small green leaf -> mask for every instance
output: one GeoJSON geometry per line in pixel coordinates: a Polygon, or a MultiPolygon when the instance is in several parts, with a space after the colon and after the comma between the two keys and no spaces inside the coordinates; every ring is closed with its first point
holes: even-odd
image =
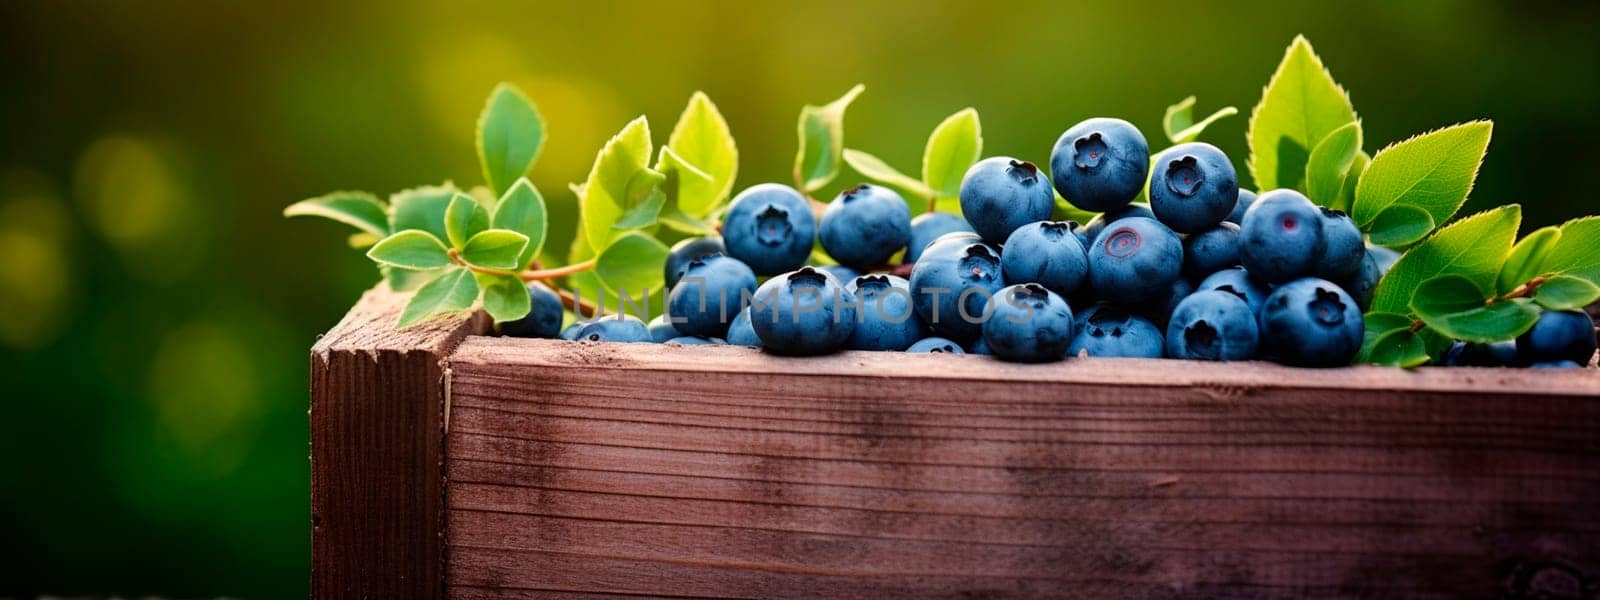
{"type": "Polygon", "coordinates": [[[589,244],[597,250],[605,249],[616,235],[612,227],[628,210],[647,199],[649,175],[641,176],[641,172],[650,170],[647,166],[653,152],[647,118],[641,116],[628,124],[600,150],[582,189],[580,199],[582,228],[589,244]]]}
{"type": "Polygon", "coordinates": [[[1363,348],[1362,355],[1357,361],[1372,364],[1408,368],[1419,366],[1427,363],[1430,359],[1425,342],[1419,334],[1408,329],[1397,329],[1384,332],[1375,338],[1370,347],[1363,348]]]}
{"type": "Polygon", "coordinates": [[[667,194],[658,188],[651,193],[643,202],[631,209],[612,225],[613,229],[620,230],[640,229],[656,224],[660,213],[666,201],[667,194]]]}
{"type": "Polygon", "coordinates": [[[1338,205],[1345,178],[1353,164],[1362,144],[1362,133],[1359,121],[1345,125],[1331,132],[1317,144],[1310,154],[1306,167],[1306,195],[1317,204],[1333,208],[1338,205]]]}
{"type": "Polygon", "coordinates": [[[389,232],[396,232],[413,229],[426,231],[441,240],[448,239],[445,224],[445,214],[453,196],[460,192],[453,186],[447,183],[439,186],[427,186],[401,191],[390,196],[389,232]]]}
{"type": "Polygon", "coordinates": [[[953,114],[942,121],[934,130],[928,140],[923,154],[922,181],[929,190],[940,198],[953,198],[958,196],[961,182],[967,171],[981,156],[983,144],[981,122],[975,109],[969,107],[953,114]]]}
{"type": "Polygon", "coordinates": [[[1387,247],[1399,248],[1410,245],[1427,236],[1436,226],[1431,215],[1420,208],[1404,205],[1396,205],[1391,207],[1368,225],[1367,232],[1371,243],[1387,247]]]}
{"type": "Polygon", "coordinates": [[[799,146],[795,161],[794,173],[796,181],[805,193],[813,193],[830,182],[838,175],[843,146],[843,119],[846,108],[865,90],[864,85],[857,84],[837,100],[822,106],[805,105],[802,109],[798,123],[798,138],[799,146]]]}
{"type": "Polygon", "coordinates": [[[527,246],[518,261],[516,269],[526,268],[542,251],[548,227],[545,201],[535,186],[525,178],[519,178],[496,204],[491,221],[493,228],[510,230],[520,233],[528,238],[527,246]]]}
{"type": "Polygon", "coordinates": [[[730,195],[737,174],[738,160],[737,148],[727,123],[714,104],[703,92],[695,92],[670,135],[666,146],[682,160],[682,164],[693,165],[705,178],[685,178],[681,180],[677,198],[679,209],[686,214],[696,217],[704,217],[730,195]]]}
{"type": "Polygon", "coordinates": [[[521,90],[508,83],[500,83],[491,93],[479,118],[477,126],[477,151],[486,182],[495,196],[503,195],[518,178],[524,176],[538,157],[544,140],[544,122],[536,107],[521,90]]]}
{"type": "Polygon", "coordinates": [[[387,209],[384,202],[371,193],[356,191],[338,191],[297,202],[284,209],[283,213],[285,217],[305,216],[317,216],[337,221],[352,226],[366,233],[380,237],[389,235],[387,209]]]}
{"type": "Polygon", "coordinates": [[[387,237],[377,243],[368,251],[367,256],[379,264],[410,270],[423,270],[443,267],[450,264],[448,249],[438,238],[427,232],[419,230],[405,230],[387,237]]]}
{"type": "Polygon", "coordinates": [[[1179,144],[1195,141],[1208,126],[1218,120],[1238,114],[1238,109],[1232,106],[1222,107],[1197,123],[1193,118],[1193,107],[1197,98],[1189,96],[1178,103],[1168,107],[1164,116],[1163,123],[1164,132],[1172,144],[1179,144]]]}
{"type": "MultiPolygon", "coordinates": [[[[844,161],[860,174],[876,182],[898,188],[918,198],[928,198],[933,196],[935,192],[922,182],[898,171],[877,157],[865,152],[846,148],[843,152],[844,161]]],[[[911,202],[914,206],[921,203],[911,202]]]]}
{"type": "Polygon", "coordinates": [[[616,293],[626,293],[635,298],[641,298],[640,294],[653,293],[660,290],[664,284],[662,266],[669,251],[668,247],[651,237],[640,232],[629,232],[618,237],[599,255],[594,271],[600,282],[607,290],[616,293]]]}
{"type": "Polygon", "coordinates": [[[475,234],[466,242],[461,250],[461,258],[467,262],[480,267],[509,270],[518,268],[520,258],[529,241],[528,237],[520,233],[505,229],[490,229],[475,234]]]}
{"type": "Polygon", "coordinates": [[[658,222],[676,231],[688,234],[701,236],[716,235],[717,231],[714,224],[708,221],[696,218],[679,211],[663,209],[657,218],[658,222]]]}
{"type": "Polygon", "coordinates": [[[1342,182],[1338,202],[1331,206],[1331,208],[1349,213],[1354,203],[1355,192],[1364,173],[1371,160],[1366,152],[1358,150],[1354,159],[1342,182]]]}
{"type": "Polygon", "coordinates": [[[477,282],[482,291],[482,303],[485,310],[496,322],[503,322],[517,320],[527,315],[531,309],[531,299],[525,284],[517,276],[476,274],[477,282]]]}
{"type": "Polygon", "coordinates": [[[478,296],[478,287],[473,276],[468,270],[461,268],[452,268],[420,288],[402,311],[396,328],[404,329],[427,320],[433,316],[461,311],[471,307],[478,296]]]}
{"type": "Polygon", "coordinates": [[[1429,279],[1418,286],[1410,303],[1411,310],[1426,322],[1430,319],[1483,307],[1489,295],[1473,281],[1459,275],[1443,275],[1429,279]]]}
{"type": "Polygon", "coordinates": [[[1501,301],[1462,312],[1422,318],[1429,328],[1453,338],[1468,342],[1487,343],[1512,339],[1527,331],[1539,319],[1539,311],[1531,307],[1527,299],[1520,298],[1507,301],[1501,301]]]}
{"type": "Polygon", "coordinates": [[[1530,233],[1517,242],[1501,269],[1497,279],[1496,290],[1502,294],[1507,293],[1526,283],[1540,274],[1550,252],[1561,235],[1560,228],[1550,225],[1530,233]]]}
{"type": "Polygon", "coordinates": [[[1600,283],[1600,217],[1592,216],[1575,219],[1564,223],[1560,228],[1561,234],[1547,254],[1540,270],[1543,274],[1570,275],[1586,279],[1591,282],[1600,283]]]}
{"type": "Polygon", "coordinates": [[[1520,206],[1512,204],[1467,217],[1440,229],[1426,240],[1407,251],[1382,278],[1375,292],[1371,307],[1372,312],[1407,313],[1416,288],[1424,281],[1440,275],[1459,274],[1485,289],[1494,281],[1508,253],[1520,222],[1520,206]]]}
{"type": "Polygon", "coordinates": [[[1358,225],[1366,226],[1392,206],[1401,205],[1417,207],[1430,213],[1435,223],[1447,222],[1465,201],[1473,185],[1492,133],[1492,124],[1487,121],[1477,121],[1429,132],[1392,145],[1378,152],[1366,169],[1357,187],[1352,216],[1358,225]]]}
{"type": "Polygon", "coordinates": [[[382,239],[382,236],[366,232],[358,232],[348,236],[347,241],[348,245],[353,249],[365,249],[370,247],[382,239]]]}
{"type": "Polygon", "coordinates": [[[378,269],[388,283],[391,290],[399,292],[413,291],[442,274],[445,269],[411,270],[398,268],[386,265],[380,265],[378,269]]]}
{"type": "Polygon", "coordinates": [[[1549,310],[1569,310],[1580,309],[1600,299],[1600,287],[1585,279],[1573,276],[1559,275],[1549,279],[1539,286],[1533,299],[1535,303],[1549,310]]]}
{"type": "Polygon", "coordinates": [[[467,194],[457,193],[452,198],[446,210],[445,219],[447,238],[452,247],[459,249],[475,234],[489,228],[489,217],[487,212],[477,201],[467,194]]]}
{"type": "MultiPolygon", "coordinates": [[[[699,184],[711,185],[712,181],[712,176],[677,153],[669,146],[662,146],[659,150],[656,165],[653,169],[664,176],[673,171],[678,172],[681,178],[694,181],[699,184]]],[[[682,183],[680,183],[680,195],[682,183]]]]}
{"type": "Polygon", "coordinates": [[[1333,79],[1304,36],[1297,36],[1286,51],[1285,56],[1263,91],[1262,99],[1252,111],[1247,136],[1250,151],[1249,166],[1259,190],[1283,188],[1303,189],[1307,161],[1312,147],[1334,130],[1356,121],[1356,115],[1344,90],[1333,79]]]}

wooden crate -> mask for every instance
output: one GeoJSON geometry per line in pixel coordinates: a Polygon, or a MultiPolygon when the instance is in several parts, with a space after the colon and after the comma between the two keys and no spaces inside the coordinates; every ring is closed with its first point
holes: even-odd
{"type": "Polygon", "coordinates": [[[315,597],[499,597],[643,595],[731,597],[1594,597],[1600,593],[1600,376],[1589,370],[1288,368],[1265,364],[1099,359],[1016,366],[984,357],[855,352],[810,359],[776,358],[745,348],[598,344],[486,337],[482,316],[451,319],[403,333],[391,329],[403,297],[374,289],[312,349],[312,589],[315,597]]]}

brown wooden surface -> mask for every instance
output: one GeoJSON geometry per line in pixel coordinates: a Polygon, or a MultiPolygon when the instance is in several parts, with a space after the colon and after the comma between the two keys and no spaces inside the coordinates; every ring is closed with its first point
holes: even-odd
{"type": "Polygon", "coordinates": [[[442,319],[401,333],[392,328],[406,297],[379,289],[368,292],[343,320],[320,339],[311,352],[311,421],[312,596],[319,598],[431,598],[443,596],[443,410],[444,402],[442,360],[466,334],[485,332],[488,325],[480,315],[442,319]]]}
{"type": "Polygon", "coordinates": [[[727,597],[1061,597],[1498,596],[1532,591],[1600,593],[1600,382],[1594,371],[1366,368],[1303,370],[1264,365],[1104,359],[1025,367],[969,356],[850,353],[815,359],[774,358],[743,348],[594,344],[470,337],[451,355],[447,471],[448,595],[459,598],[538,597],[582,592],[727,597]]]}

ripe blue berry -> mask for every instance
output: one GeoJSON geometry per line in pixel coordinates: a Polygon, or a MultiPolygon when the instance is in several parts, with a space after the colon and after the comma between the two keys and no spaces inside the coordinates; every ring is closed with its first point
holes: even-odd
{"type": "Polygon", "coordinates": [[[751,306],[745,306],[731,323],[725,339],[731,345],[753,347],[760,348],[761,342],[751,323],[751,306]]]}
{"type": "Polygon", "coordinates": [[[532,281],[526,285],[532,307],[527,315],[519,319],[499,323],[498,327],[502,335],[514,337],[543,338],[556,338],[561,332],[561,326],[563,319],[563,307],[561,299],[557,293],[542,283],[532,281]]]}
{"type": "Polygon", "coordinates": [[[1596,332],[1594,323],[1586,313],[1580,310],[1548,311],[1543,312],[1533,327],[1516,339],[1518,358],[1525,363],[1533,363],[1557,361],[1570,361],[1587,365],[1596,352],[1596,332]]]}
{"type": "Polygon", "coordinates": [[[1268,286],[1253,279],[1243,267],[1234,267],[1217,271],[1204,279],[1197,287],[1197,291],[1219,290],[1233,294],[1246,302],[1253,313],[1259,313],[1261,307],[1270,291],[1268,286]]]}
{"type": "Polygon", "coordinates": [[[1166,353],[1170,358],[1227,361],[1248,360],[1255,356],[1258,344],[1258,326],[1256,316],[1245,301],[1234,295],[1223,291],[1213,290],[1193,294],[1183,300],[1173,314],[1166,333],[1166,353]]]}
{"type": "Polygon", "coordinates": [[[1012,283],[1038,283],[1064,297],[1072,294],[1081,288],[1088,272],[1088,260],[1086,251],[1078,237],[1073,234],[1073,223],[1042,221],[1025,225],[1015,230],[1006,240],[1001,258],[1002,272],[1006,281],[1012,283]]]}
{"type": "Polygon", "coordinates": [[[570,341],[577,340],[579,333],[587,323],[580,321],[571,324],[561,330],[560,339],[570,341]]]}
{"type": "Polygon", "coordinates": [[[765,350],[776,354],[793,355],[822,355],[841,349],[849,338],[857,320],[857,299],[830,274],[808,267],[771,278],[758,289],[751,305],[751,323],[765,350]]]}
{"type": "Polygon", "coordinates": [[[1090,289],[1101,299],[1120,304],[1135,304],[1162,298],[1180,276],[1183,260],[1182,242],[1168,228],[1154,220],[1141,217],[1133,217],[1118,220],[1106,228],[1088,250],[1090,289]]]}
{"type": "Polygon", "coordinates": [[[968,169],[961,183],[959,194],[962,211],[974,230],[987,242],[994,244],[1002,243],[1017,228],[1028,223],[1049,219],[1054,210],[1054,195],[1042,172],[1032,163],[1006,157],[992,157],[978,162],[968,169]]]}
{"type": "Polygon", "coordinates": [[[1325,280],[1307,277],[1280,285],[1267,297],[1259,315],[1260,350],[1265,355],[1285,364],[1312,367],[1347,366],[1361,346],[1364,324],[1362,314],[1355,302],[1344,290],[1325,280]]]}
{"type": "Polygon", "coordinates": [[[911,220],[911,232],[904,263],[914,263],[919,257],[926,246],[945,234],[955,232],[973,232],[972,226],[961,216],[942,212],[927,212],[919,215],[911,220]]]}
{"type": "Polygon", "coordinates": [[[673,317],[673,327],[683,335],[706,337],[723,337],[745,298],[754,293],[756,286],[755,274],[744,263],[727,256],[713,254],[692,259],[686,263],[678,285],[670,291],[667,303],[667,313],[673,317]]]}
{"type": "Polygon", "coordinates": [[[1225,220],[1235,224],[1241,224],[1245,213],[1253,203],[1257,197],[1256,192],[1241,188],[1234,208],[1225,220]]]}
{"type": "Polygon", "coordinates": [[[994,308],[989,319],[982,324],[982,337],[995,356],[1004,360],[1018,362],[1045,362],[1059,360],[1065,356],[1065,352],[1073,337],[1073,320],[1071,309],[1061,297],[1038,284],[1026,283],[1002,288],[990,305],[994,308]]]}
{"type": "Polygon", "coordinates": [[[891,256],[907,246],[910,239],[910,212],[906,201],[898,194],[888,188],[867,184],[861,184],[844,191],[829,204],[822,217],[819,226],[819,238],[823,247],[830,256],[841,264],[860,271],[887,264],[891,256]]]}
{"type": "Polygon", "coordinates": [[[1097,305],[1086,310],[1078,319],[1078,331],[1067,351],[1067,356],[1077,356],[1081,354],[1094,357],[1159,358],[1163,357],[1163,334],[1154,324],[1123,309],[1107,305],[1097,305]]]}
{"type": "Polygon", "coordinates": [[[1319,259],[1316,271],[1318,277],[1335,281],[1341,281],[1354,275],[1362,268],[1362,262],[1366,253],[1364,236],[1348,215],[1340,211],[1321,209],[1321,223],[1325,249],[1319,259]]]}
{"type": "Polygon", "coordinates": [[[1386,273],[1401,256],[1397,251],[1385,247],[1368,244],[1366,247],[1367,254],[1374,256],[1376,260],[1381,273],[1386,273]]]}
{"type": "Polygon", "coordinates": [[[962,355],[966,353],[959,344],[947,339],[938,337],[928,337],[916,342],[905,350],[909,353],[942,353],[962,355]]]}
{"type": "Polygon", "coordinates": [[[851,281],[846,287],[861,303],[858,312],[858,320],[845,347],[852,349],[867,350],[903,350],[924,336],[925,331],[913,308],[909,282],[902,278],[889,275],[866,275],[851,281]]]}
{"type": "Polygon", "coordinates": [[[1513,339],[1489,344],[1463,342],[1457,341],[1452,343],[1442,356],[1441,363],[1448,366],[1508,367],[1523,364],[1518,359],[1517,345],[1513,339]]]}
{"type": "Polygon", "coordinates": [[[1159,220],[1175,231],[1183,233],[1195,233],[1214,227],[1228,216],[1236,206],[1239,193],[1236,171],[1228,158],[1219,148],[1200,142],[1191,142],[1177,145],[1163,152],[1156,161],[1149,185],[1150,205],[1159,220]]]}
{"type": "Polygon", "coordinates": [[[673,245],[664,264],[665,287],[669,289],[676,286],[682,270],[689,260],[712,254],[727,254],[721,238],[716,236],[709,236],[684,239],[673,245]]]}
{"type": "Polygon", "coordinates": [[[1185,276],[1197,279],[1205,277],[1220,270],[1239,265],[1239,227],[1232,223],[1224,222],[1210,229],[1190,235],[1183,240],[1184,254],[1184,271],[1185,276]]]}
{"type": "Polygon", "coordinates": [[[665,344],[688,345],[727,345],[726,341],[719,338],[710,338],[691,336],[680,336],[666,341],[665,344]]]}
{"type": "Polygon", "coordinates": [[[1166,327],[1173,312],[1180,303],[1195,291],[1195,286],[1183,277],[1179,277],[1171,284],[1165,294],[1155,299],[1129,308],[1162,328],[1166,327]]]}
{"type": "Polygon", "coordinates": [[[801,267],[813,249],[816,226],[809,202],[795,189],[780,184],[761,184],[745,189],[732,200],[722,225],[722,233],[728,255],[743,262],[760,275],[771,275],[786,272],[801,267]]]}
{"type": "Polygon", "coordinates": [[[1383,273],[1375,255],[1371,253],[1364,253],[1359,268],[1351,274],[1338,282],[1355,300],[1364,311],[1369,306],[1383,273]]]}
{"type": "Polygon", "coordinates": [[[582,341],[636,343],[647,343],[652,341],[646,323],[633,316],[618,314],[601,317],[583,324],[577,333],[576,339],[582,341]]]}
{"type": "Polygon", "coordinates": [[[1562,360],[1560,361],[1551,361],[1537,362],[1530,365],[1530,368],[1539,369],[1572,369],[1581,368],[1584,366],[1576,362],[1568,360],[1562,360]]]}
{"type": "Polygon", "coordinates": [[[1252,275],[1268,283],[1283,283],[1314,274],[1326,248],[1323,233],[1321,210],[1304,196],[1293,190],[1281,189],[1262,193],[1247,212],[1241,225],[1240,258],[1243,265],[1252,275]]]}
{"type": "Polygon", "coordinates": [[[664,343],[674,338],[680,337],[683,335],[671,324],[669,315],[663,314],[654,318],[647,323],[647,328],[651,336],[651,341],[657,343],[664,343]]]}
{"type": "Polygon", "coordinates": [[[1142,133],[1129,122],[1111,118],[1092,118],[1074,125],[1063,133],[1055,144],[1051,157],[1051,170],[1055,189],[1067,201],[1080,209],[1097,212],[1111,211],[1125,206],[1141,193],[1149,171],[1149,147],[1142,133]]]}
{"type": "Polygon", "coordinates": [[[1142,217],[1155,219],[1155,215],[1145,203],[1133,203],[1121,208],[1099,214],[1092,218],[1083,228],[1082,232],[1087,240],[1086,247],[1096,239],[1106,226],[1121,219],[1133,217],[1142,217]]]}
{"type": "Polygon", "coordinates": [[[967,353],[974,355],[992,355],[992,354],[986,341],[980,336],[967,348],[967,353]]]}
{"type": "Polygon", "coordinates": [[[994,292],[1005,286],[1000,260],[1000,252],[993,247],[973,239],[968,234],[954,233],[946,236],[928,246],[913,267],[909,281],[917,316],[936,335],[959,341],[970,341],[979,337],[989,301],[994,292]]]}
{"type": "Polygon", "coordinates": [[[862,275],[862,273],[846,266],[836,264],[817,267],[817,269],[828,272],[841,282],[850,282],[862,275]]]}

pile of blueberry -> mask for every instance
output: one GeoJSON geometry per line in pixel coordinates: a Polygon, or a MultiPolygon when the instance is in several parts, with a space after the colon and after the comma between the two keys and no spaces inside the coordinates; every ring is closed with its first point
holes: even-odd
{"type": "MultiPolygon", "coordinates": [[[[1319,207],[1297,191],[1284,189],[1255,193],[1239,188],[1236,170],[1224,152],[1206,143],[1181,143],[1152,158],[1141,131],[1122,120],[1095,117],[1068,128],[1054,145],[1048,174],[1032,163],[1002,156],[981,160],[968,170],[959,189],[963,217],[942,212],[911,216],[906,200],[888,188],[865,184],[846,189],[816,218],[810,200],[790,186],[761,183],[734,197],[717,237],[687,239],[674,247],[663,269],[670,290],[665,315],[648,324],[631,317],[609,317],[573,325],[560,333],[566,339],[746,345],[785,355],[820,355],[844,349],[989,354],[1008,361],[1043,362],[1078,356],[1236,360],[1265,359],[1298,366],[1349,365],[1363,344],[1363,311],[1384,271],[1398,258],[1392,250],[1368,245],[1348,215],[1319,207]],[[1056,194],[1082,210],[1101,213],[1084,225],[1053,220],[1056,194]],[[817,242],[837,265],[805,267],[817,242]],[[1148,203],[1134,203],[1147,188],[1148,203]],[[903,250],[901,266],[889,264],[903,250]]],[[[1550,312],[1518,342],[1489,346],[1457,345],[1447,359],[1459,364],[1586,363],[1596,348],[1593,324],[1585,313],[1550,312]]],[[[509,334],[554,335],[561,311],[542,310],[556,295],[537,285],[535,309],[525,321],[501,326],[509,334]]]]}

